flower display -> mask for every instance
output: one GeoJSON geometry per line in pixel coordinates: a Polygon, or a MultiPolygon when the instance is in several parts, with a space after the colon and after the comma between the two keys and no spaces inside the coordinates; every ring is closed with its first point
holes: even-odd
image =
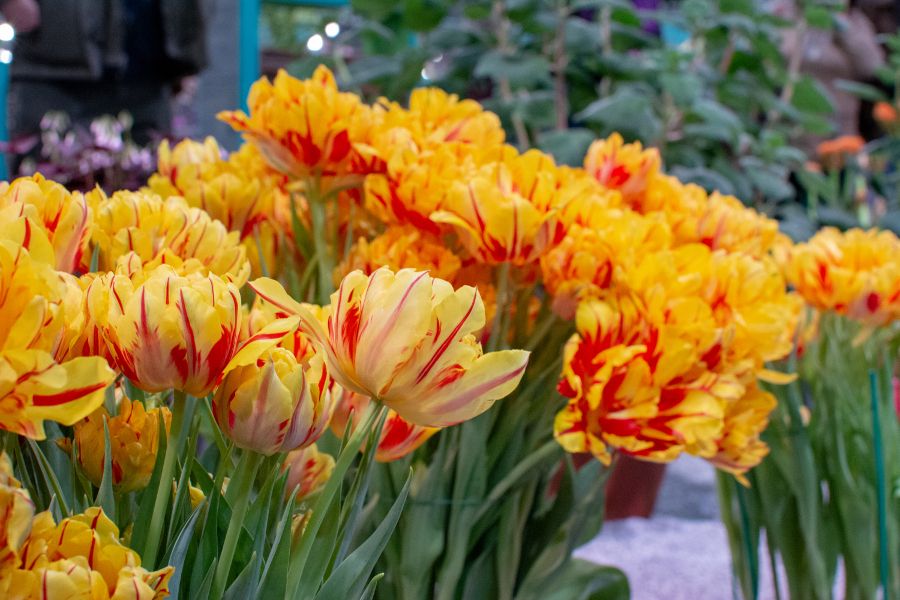
{"type": "Polygon", "coordinates": [[[109,431],[112,483],[121,493],[145,488],[149,483],[158,453],[159,429],[159,416],[161,415],[168,431],[171,420],[170,411],[165,407],[146,410],[143,404],[123,396],[118,405],[118,413],[111,418],[105,407],[101,407],[74,425],[74,443],[79,464],[87,477],[95,486],[100,487],[104,473],[105,445],[104,421],[109,431]]]}
{"type": "Polygon", "coordinates": [[[900,318],[900,241],[897,236],[888,231],[852,229],[843,233],[833,228],[824,228],[806,243],[795,245],[788,253],[785,269],[787,278],[804,300],[817,309],[834,311],[871,326],[884,325],[900,318]]]}
{"type": "Polygon", "coordinates": [[[606,139],[593,142],[585,155],[584,164],[585,170],[606,187],[620,191],[627,202],[642,195],[650,179],[659,171],[661,160],[658,151],[653,148],[644,149],[639,142],[625,144],[623,138],[618,133],[614,133],[606,139]]]}
{"type": "Polygon", "coordinates": [[[219,427],[237,446],[267,455],[304,448],[315,442],[326,429],[335,406],[330,391],[330,382],[321,358],[313,356],[306,365],[300,364],[292,353],[280,347],[271,349],[254,363],[233,369],[226,375],[216,391],[213,400],[213,410],[219,427]]]}
{"type": "Polygon", "coordinates": [[[475,289],[466,286],[455,291],[449,283],[432,278],[426,273],[407,269],[394,273],[385,267],[368,276],[356,271],[344,278],[338,291],[333,295],[326,330],[314,316],[288,296],[277,282],[263,278],[250,283],[260,297],[282,309],[300,316],[302,330],[320,347],[331,375],[341,387],[379,400],[413,424],[432,427],[448,426],[475,417],[516,387],[527,364],[528,353],[521,351],[503,351],[484,354],[472,334],[484,325],[484,307],[475,289]]]}
{"type": "Polygon", "coordinates": [[[405,268],[412,268],[429,271],[432,276],[441,279],[452,281],[462,266],[462,261],[452,250],[443,245],[438,237],[409,226],[396,226],[389,228],[382,234],[370,241],[365,238],[359,239],[343,262],[336,271],[335,276],[337,283],[350,272],[358,270],[370,275],[383,265],[395,271],[405,268]]]}
{"type": "Polygon", "coordinates": [[[285,319],[274,322],[244,341],[240,342],[241,320],[240,302],[237,287],[212,274],[205,277],[197,275],[183,277],[165,264],[155,268],[140,285],[135,285],[127,276],[110,274],[103,279],[107,300],[96,299],[91,307],[92,314],[102,329],[103,335],[119,369],[141,389],[151,392],[176,389],[197,397],[205,396],[218,384],[223,374],[231,368],[254,362],[262,351],[275,344],[291,330],[296,320],[285,319]]]}

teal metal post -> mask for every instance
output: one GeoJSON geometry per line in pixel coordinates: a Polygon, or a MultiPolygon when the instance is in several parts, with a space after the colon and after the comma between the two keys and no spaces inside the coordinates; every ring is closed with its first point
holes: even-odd
{"type": "MultiPolygon", "coordinates": [[[[9,88],[9,74],[10,66],[8,63],[0,61],[0,141],[8,141],[9,135],[7,121],[7,103],[9,88]]],[[[6,152],[0,155],[0,180],[4,180],[8,179],[8,175],[7,159],[6,152]]]]}
{"type": "Polygon", "coordinates": [[[247,97],[252,83],[258,79],[260,74],[259,41],[259,30],[260,0],[239,0],[239,96],[241,104],[247,109],[247,97]]]}

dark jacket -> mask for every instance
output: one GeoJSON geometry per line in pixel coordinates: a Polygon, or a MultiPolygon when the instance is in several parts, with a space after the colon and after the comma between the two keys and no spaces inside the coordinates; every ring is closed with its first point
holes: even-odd
{"type": "MultiPolygon", "coordinates": [[[[11,67],[12,79],[95,81],[126,70],[128,60],[125,21],[127,0],[39,0],[41,11],[41,25],[37,30],[18,36],[13,50],[14,58],[11,67]]],[[[157,75],[161,80],[174,81],[181,77],[198,73],[207,63],[207,58],[205,29],[210,20],[209,0],[156,0],[158,11],[155,25],[159,30],[158,42],[160,55],[157,75]]]]}

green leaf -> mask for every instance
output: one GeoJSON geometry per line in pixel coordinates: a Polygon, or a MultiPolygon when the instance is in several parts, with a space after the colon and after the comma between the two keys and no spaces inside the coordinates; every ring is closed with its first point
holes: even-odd
{"type": "Polygon", "coordinates": [[[550,63],[540,54],[528,52],[520,52],[513,55],[506,55],[495,49],[484,54],[478,62],[473,73],[475,77],[488,77],[496,81],[506,79],[513,88],[531,88],[550,83],[550,63]]]}
{"type": "Polygon", "coordinates": [[[359,597],[366,587],[369,576],[376,562],[380,556],[396,526],[409,492],[412,476],[411,472],[407,478],[406,482],[385,518],[368,539],[364,542],[337,566],[316,597],[317,600],[342,600],[359,597]]]}
{"type": "Polygon", "coordinates": [[[802,77],[796,82],[793,95],[791,99],[791,104],[801,111],[822,115],[831,115],[834,111],[834,105],[821,83],[807,75],[802,77]]]}
{"type": "Polygon", "coordinates": [[[174,567],[174,572],[170,580],[169,585],[171,596],[171,600],[178,600],[179,596],[182,578],[187,562],[188,552],[192,544],[200,516],[204,511],[205,504],[201,504],[192,514],[179,533],[175,540],[168,555],[165,560],[166,564],[174,567]]]}
{"type": "Polygon", "coordinates": [[[596,138],[595,134],[590,130],[582,128],[573,128],[560,131],[552,131],[541,134],[538,140],[538,148],[554,157],[557,163],[573,166],[578,166],[582,164],[587,149],[596,138]]]}
{"type": "Polygon", "coordinates": [[[424,32],[432,30],[439,24],[446,14],[446,6],[439,1],[431,0],[405,0],[402,12],[404,25],[413,31],[424,32]]]}
{"type": "Polygon", "coordinates": [[[168,438],[161,410],[158,414],[158,439],[157,454],[154,469],[147,487],[143,491],[140,497],[137,516],[134,522],[131,548],[144,548],[154,508],[156,491],[160,484],[164,459],[168,442],[168,438]]]}
{"type": "Polygon", "coordinates": [[[261,558],[254,552],[244,568],[238,575],[223,595],[223,600],[243,600],[247,598],[252,598],[251,594],[256,590],[260,576],[261,558]]]}
{"type": "Polygon", "coordinates": [[[885,101],[890,100],[886,94],[876,87],[871,85],[859,82],[841,79],[835,82],[835,87],[841,90],[857,96],[860,98],[874,102],[885,101]]]}
{"type": "Polygon", "coordinates": [[[372,577],[365,589],[360,597],[360,600],[373,600],[375,592],[379,581],[384,577],[384,573],[379,573],[372,577]]]}
{"type": "Polygon", "coordinates": [[[559,577],[555,579],[554,584],[542,600],[628,600],[630,596],[630,590],[627,578],[622,571],[614,567],[597,565],[580,559],[575,559],[570,562],[568,567],[559,577]]]}
{"type": "Polygon", "coordinates": [[[260,583],[255,598],[284,598],[287,584],[287,573],[290,562],[292,516],[294,507],[293,498],[287,502],[275,531],[270,554],[264,565],[260,583]]]}

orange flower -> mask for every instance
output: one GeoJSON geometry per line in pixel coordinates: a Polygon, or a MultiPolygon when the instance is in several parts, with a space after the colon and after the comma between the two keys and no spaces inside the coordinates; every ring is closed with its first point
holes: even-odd
{"type": "MultiPolygon", "coordinates": [[[[389,410],[376,449],[375,460],[379,462],[390,462],[400,459],[414,451],[442,428],[418,426],[405,420],[393,410],[389,410]]],[[[348,423],[352,421],[354,431],[371,401],[368,397],[336,387],[334,393],[338,395],[337,408],[331,422],[332,432],[339,437],[343,436],[348,423]]]]}
{"type": "Polygon", "coordinates": [[[733,474],[745,485],[750,485],[742,474],[760,463],[769,452],[768,446],[759,439],[769,422],[769,416],[778,403],[773,395],[760,389],[755,385],[751,385],[743,396],[727,405],[723,423],[723,435],[716,441],[717,449],[716,454],[707,460],[720,469],[733,474]]]}
{"type": "Polygon", "coordinates": [[[847,157],[856,155],[861,152],[865,145],[864,139],[857,135],[846,135],[822,142],[816,146],[816,151],[823,166],[829,169],[837,170],[843,167],[847,157]]]}
{"type": "Polygon", "coordinates": [[[442,209],[431,214],[432,221],[453,226],[467,250],[480,261],[492,264],[507,262],[517,265],[524,265],[533,261],[563,238],[565,230],[558,218],[558,211],[568,199],[561,186],[565,179],[549,156],[536,150],[531,150],[522,155],[510,155],[503,162],[491,164],[481,168],[466,180],[453,182],[442,209]]]}
{"type": "Polygon", "coordinates": [[[218,117],[245,135],[246,139],[256,145],[274,168],[293,178],[301,180],[318,177],[329,179],[349,175],[354,143],[362,140],[360,128],[369,124],[371,109],[364,105],[355,94],[339,92],[333,75],[329,69],[320,65],[309,80],[298,80],[280,69],[273,82],[263,78],[252,85],[248,99],[249,115],[241,111],[226,111],[219,113],[218,117]]]}
{"type": "Polygon", "coordinates": [[[584,168],[598,181],[607,187],[621,192],[625,200],[630,203],[639,200],[643,194],[649,179],[655,176],[660,167],[659,151],[654,148],[643,149],[640,142],[625,144],[620,134],[614,133],[606,139],[593,142],[587,151],[584,161],[584,168]]]}
{"type": "Polygon", "coordinates": [[[368,277],[357,270],[344,278],[338,291],[333,294],[326,327],[309,311],[288,296],[280,284],[270,279],[258,279],[250,284],[258,296],[282,310],[300,316],[302,330],[313,339],[325,359],[330,374],[341,387],[377,399],[412,423],[432,427],[449,426],[475,417],[515,389],[527,366],[528,352],[516,350],[484,353],[472,334],[484,326],[484,307],[475,289],[467,286],[454,291],[450,283],[430,277],[427,273],[405,269],[395,273],[383,267],[368,277]]]}
{"type": "Polygon", "coordinates": [[[895,106],[887,102],[879,102],[875,104],[873,111],[873,115],[876,120],[883,125],[892,125],[896,123],[898,119],[898,113],[895,106]]]}
{"type": "Polygon", "coordinates": [[[833,228],[823,228],[806,243],[797,244],[787,252],[786,278],[812,307],[822,310],[831,310],[874,327],[881,326],[900,318],[900,239],[890,231],[852,229],[843,233],[833,228]]]}

